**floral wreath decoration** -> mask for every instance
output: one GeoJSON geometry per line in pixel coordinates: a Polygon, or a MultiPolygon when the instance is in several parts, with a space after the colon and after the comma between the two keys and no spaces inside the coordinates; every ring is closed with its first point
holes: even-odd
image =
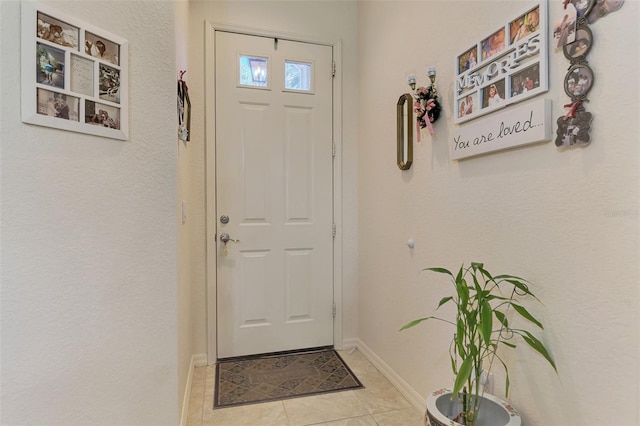
{"type": "MultiPolygon", "coordinates": [[[[431,135],[435,134],[434,133],[432,125],[439,118],[441,110],[441,106],[439,102],[437,92],[434,86],[430,85],[429,87],[420,87],[415,90],[414,97],[414,113],[416,113],[417,121],[420,129],[428,128],[431,135]]],[[[420,130],[417,131],[418,141],[420,141],[420,130]]]]}

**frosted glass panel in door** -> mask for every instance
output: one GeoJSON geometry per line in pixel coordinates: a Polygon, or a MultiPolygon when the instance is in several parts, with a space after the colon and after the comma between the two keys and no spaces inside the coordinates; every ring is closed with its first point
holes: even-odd
{"type": "Polygon", "coordinates": [[[285,89],[292,90],[306,91],[308,92],[312,91],[312,67],[311,63],[291,61],[287,60],[285,63],[285,89]]]}

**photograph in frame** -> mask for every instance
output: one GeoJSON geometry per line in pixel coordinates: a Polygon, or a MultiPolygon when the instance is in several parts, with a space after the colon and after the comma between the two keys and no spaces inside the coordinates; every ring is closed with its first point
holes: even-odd
{"type": "Polygon", "coordinates": [[[85,123],[93,125],[115,129],[120,129],[120,108],[98,103],[90,100],[85,100],[85,123]]]}
{"type": "Polygon", "coordinates": [[[577,145],[586,145],[590,143],[590,128],[592,119],[592,115],[590,112],[582,111],[577,111],[574,117],[569,117],[567,120],[563,115],[557,119],[557,127],[555,145],[560,148],[565,148],[577,145]]]}
{"type": "Polygon", "coordinates": [[[579,25],[576,30],[575,41],[563,47],[563,52],[566,58],[570,60],[574,60],[586,56],[590,50],[593,42],[593,36],[591,31],[587,25],[579,25]]]}
{"type": "Polygon", "coordinates": [[[594,23],[601,18],[607,15],[620,9],[625,0],[596,0],[594,5],[587,15],[587,20],[590,25],[594,23]]]}
{"type": "Polygon", "coordinates": [[[39,88],[37,92],[37,110],[38,114],[59,118],[72,121],[79,121],[79,98],[55,92],[45,89],[39,88]]]}
{"type": "Polygon", "coordinates": [[[120,65],[120,46],[117,44],[105,38],[87,31],[85,31],[85,52],[86,54],[99,59],[103,61],[108,62],[114,65],[120,65]]]}
{"type": "Polygon", "coordinates": [[[61,50],[39,42],[38,41],[36,49],[36,82],[42,84],[62,89],[64,89],[65,52],[61,50]]]}
{"type": "Polygon", "coordinates": [[[584,98],[593,85],[593,73],[591,68],[584,64],[580,64],[571,67],[565,78],[564,86],[566,94],[573,98],[584,98]]]}
{"type": "Polygon", "coordinates": [[[458,118],[464,117],[466,114],[466,98],[463,98],[458,101],[458,118]]]}
{"type": "Polygon", "coordinates": [[[576,15],[578,19],[589,14],[595,4],[596,0],[571,0],[576,10],[576,15]]]}
{"type": "Polygon", "coordinates": [[[562,14],[562,17],[559,23],[554,26],[553,37],[555,43],[556,49],[562,49],[564,45],[571,43],[575,41],[575,37],[577,18],[577,13],[575,7],[572,3],[568,3],[562,14]]]}
{"type": "Polygon", "coordinates": [[[492,57],[498,54],[505,49],[506,45],[506,32],[505,27],[503,27],[491,35],[482,41],[481,45],[482,49],[482,59],[483,61],[492,57]]]}
{"type": "Polygon", "coordinates": [[[538,31],[540,23],[539,14],[539,6],[536,7],[517,18],[509,24],[510,32],[510,44],[515,43],[538,31]]]}
{"type": "Polygon", "coordinates": [[[53,17],[38,11],[37,16],[37,37],[39,38],[62,46],[71,48],[77,51],[78,50],[79,36],[79,28],[61,21],[53,17]]]}
{"type": "Polygon", "coordinates": [[[477,46],[473,46],[458,57],[458,74],[468,70],[475,67],[478,61],[477,46]]]}
{"type": "Polygon", "coordinates": [[[95,62],[79,55],[71,54],[70,59],[70,90],[76,93],[86,95],[91,97],[95,96],[94,89],[94,66],[95,62]]]}
{"type": "Polygon", "coordinates": [[[505,97],[505,79],[500,79],[502,80],[496,81],[482,89],[482,100],[483,98],[482,108],[486,108],[496,106],[504,103],[505,97]]]}
{"type": "Polygon", "coordinates": [[[99,98],[108,101],[115,103],[120,103],[120,71],[116,69],[100,63],[99,68],[99,98]]]}
{"type": "Polygon", "coordinates": [[[472,115],[474,111],[474,105],[477,104],[477,92],[472,92],[474,93],[469,93],[464,97],[459,100],[458,107],[458,119],[463,117],[472,115]]]}
{"type": "Polygon", "coordinates": [[[539,87],[540,73],[540,67],[538,63],[536,63],[518,72],[511,75],[511,97],[518,96],[538,88],[539,87]]]}

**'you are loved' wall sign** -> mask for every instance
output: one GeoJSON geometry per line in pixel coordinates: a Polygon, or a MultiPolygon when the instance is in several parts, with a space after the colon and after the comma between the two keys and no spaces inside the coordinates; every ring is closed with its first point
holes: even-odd
{"type": "Polygon", "coordinates": [[[544,141],[550,141],[552,137],[552,114],[551,101],[547,99],[540,99],[516,107],[510,108],[501,113],[495,118],[480,120],[476,123],[461,127],[452,133],[452,142],[450,148],[452,160],[457,160],[486,153],[510,148],[521,145],[544,141]]]}

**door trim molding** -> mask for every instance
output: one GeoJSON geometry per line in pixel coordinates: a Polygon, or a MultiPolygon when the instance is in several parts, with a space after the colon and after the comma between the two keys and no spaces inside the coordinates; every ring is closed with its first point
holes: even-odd
{"type": "Polygon", "coordinates": [[[249,35],[271,37],[287,40],[331,46],[333,51],[333,59],[336,65],[336,73],[334,78],[332,107],[333,136],[336,149],[333,164],[333,220],[336,226],[336,234],[333,246],[333,295],[336,311],[333,328],[333,340],[335,349],[342,349],[343,329],[342,325],[343,321],[342,274],[343,268],[342,209],[342,44],[340,40],[331,42],[302,35],[278,32],[256,28],[232,26],[205,20],[205,163],[206,275],[207,360],[209,365],[215,364],[217,357],[217,284],[216,280],[217,260],[217,245],[214,238],[217,224],[216,219],[215,167],[216,161],[215,150],[216,142],[215,79],[206,77],[215,75],[215,32],[220,31],[239,33],[249,35]]]}

